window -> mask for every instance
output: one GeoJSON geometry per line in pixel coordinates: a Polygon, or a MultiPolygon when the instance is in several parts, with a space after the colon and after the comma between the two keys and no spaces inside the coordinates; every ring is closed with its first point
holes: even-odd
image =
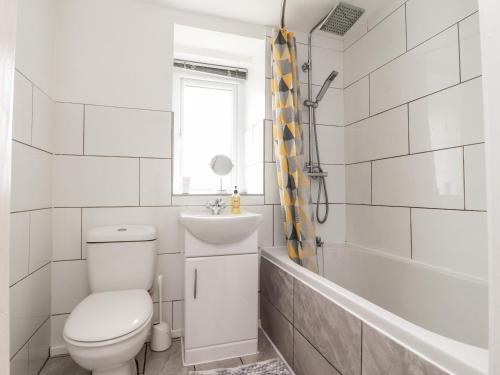
{"type": "MultiPolygon", "coordinates": [[[[220,177],[214,174],[209,166],[210,161],[215,155],[223,154],[231,158],[233,164],[238,165],[238,139],[239,125],[238,97],[239,85],[237,80],[221,79],[207,75],[193,73],[185,75],[177,73],[176,78],[177,84],[175,88],[177,97],[176,102],[177,112],[175,129],[174,188],[174,193],[207,194],[216,193],[220,188],[221,181],[220,177]]],[[[222,178],[222,188],[230,192],[233,185],[237,184],[237,168],[231,174],[222,178]]]]}

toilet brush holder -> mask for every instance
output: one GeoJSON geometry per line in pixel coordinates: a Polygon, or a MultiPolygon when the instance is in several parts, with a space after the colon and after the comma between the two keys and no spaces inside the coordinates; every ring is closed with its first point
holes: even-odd
{"type": "Polygon", "coordinates": [[[163,322],[158,322],[153,325],[152,339],[150,345],[152,351],[158,352],[167,350],[171,345],[171,337],[170,328],[167,322],[161,321],[163,322]]]}
{"type": "Polygon", "coordinates": [[[167,350],[171,345],[171,331],[169,326],[167,322],[163,321],[163,312],[162,303],[163,299],[162,292],[163,279],[163,275],[158,275],[158,286],[159,308],[159,322],[154,323],[153,326],[152,337],[150,345],[152,351],[158,352],[167,350]]]}

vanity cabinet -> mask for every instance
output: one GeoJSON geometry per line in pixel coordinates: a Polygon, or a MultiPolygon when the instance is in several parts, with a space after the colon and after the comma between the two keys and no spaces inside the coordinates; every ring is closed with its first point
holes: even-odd
{"type": "Polygon", "coordinates": [[[199,240],[186,230],[185,235],[185,251],[184,286],[185,290],[184,313],[184,358],[187,365],[252,354],[257,353],[258,317],[258,273],[257,232],[253,233],[247,238],[232,244],[210,244],[199,240]]]}

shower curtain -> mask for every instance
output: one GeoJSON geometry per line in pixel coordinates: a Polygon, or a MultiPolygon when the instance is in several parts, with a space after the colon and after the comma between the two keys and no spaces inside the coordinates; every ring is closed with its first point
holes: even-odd
{"type": "Polygon", "coordinates": [[[273,132],[277,170],[277,177],[279,189],[282,214],[289,256],[292,260],[313,271],[317,272],[317,265],[315,241],[315,229],[313,219],[313,212],[311,204],[310,181],[303,169],[303,162],[304,144],[300,118],[301,110],[301,105],[297,63],[295,38],[293,34],[284,28],[280,28],[273,37],[272,48],[272,84],[273,132]]]}

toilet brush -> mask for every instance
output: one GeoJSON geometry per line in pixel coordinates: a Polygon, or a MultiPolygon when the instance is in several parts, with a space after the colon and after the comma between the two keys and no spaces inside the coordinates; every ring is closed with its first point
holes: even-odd
{"type": "Polygon", "coordinates": [[[159,322],[155,322],[153,325],[152,339],[150,345],[152,351],[164,351],[168,349],[171,345],[171,332],[168,323],[163,320],[163,300],[162,295],[163,275],[158,275],[158,287],[159,309],[159,322]]]}

